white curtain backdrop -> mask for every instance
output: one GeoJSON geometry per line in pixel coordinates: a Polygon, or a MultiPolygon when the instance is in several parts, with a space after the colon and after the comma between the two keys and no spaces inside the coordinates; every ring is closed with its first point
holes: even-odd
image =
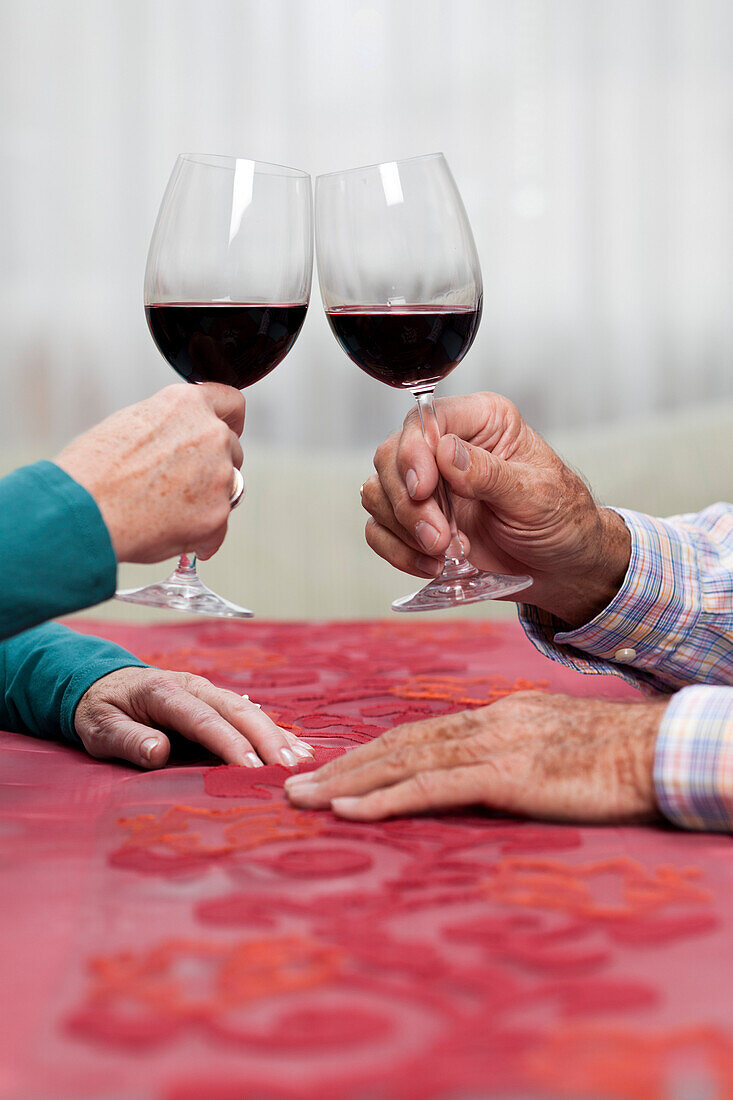
{"type": "MultiPolygon", "coordinates": [[[[445,383],[444,393],[489,388],[506,392],[541,430],[624,420],[639,414],[718,400],[733,395],[733,2],[727,0],[224,0],[0,0],[0,430],[6,445],[43,444],[68,437],[108,412],[176,379],[147,336],[142,307],[142,278],[149,236],[171,165],[179,151],[239,154],[320,172],[442,149],[449,159],[473,224],[485,280],[484,320],[469,358],[445,383]]],[[[289,358],[249,394],[249,438],[309,447],[375,443],[400,421],[409,399],[364,377],[341,353],[326,327],[315,282],[312,306],[301,336],[289,358]]]]}

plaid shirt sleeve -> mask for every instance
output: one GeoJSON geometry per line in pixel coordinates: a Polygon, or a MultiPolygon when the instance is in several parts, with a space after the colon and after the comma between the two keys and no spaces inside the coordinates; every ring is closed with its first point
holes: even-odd
{"type": "Polygon", "coordinates": [[[589,623],[573,631],[564,630],[564,624],[549,613],[522,604],[518,615],[529,638],[547,657],[586,673],[613,673],[649,693],[672,692],[692,683],[733,684],[733,505],[719,503],[699,513],[663,520],[628,511],[618,510],[631,534],[631,557],[625,580],[613,601],[589,623]]]}
{"type": "Polygon", "coordinates": [[[562,622],[546,612],[521,604],[519,619],[532,643],[549,658],[585,673],[613,673],[649,694],[677,692],[666,709],[657,742],[655,765],[655,785],[660,808],[672,821],[689,828],[733,830],[733,687],[688,685],[733,685],[733,505],[718,503],[697,514],[660,519],[617,509],[631,534],[631,557],[627,574],[617,596],[594,620],[576,630],[566,631],[562,622]]]}
{"type": "Polygon", "coordinates": [[[686,828],[733,832],[733,688],[702,686],[685,688],[673,696],[664,713],[656,744],[654,768],[654,782],[659,807],[670,820],[686,828]]]}

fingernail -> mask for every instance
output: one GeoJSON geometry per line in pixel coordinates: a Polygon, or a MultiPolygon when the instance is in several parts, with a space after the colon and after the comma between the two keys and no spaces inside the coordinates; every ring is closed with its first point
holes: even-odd
{"type": "Polygon", "coordinates": [[[146,739],[141,743],[140,748],[141,755],[147,760],[150,761],[153,753],[160,743],[157,738],[152,737],[146,739]]]}
{"type": "Polygon", "coordinates": [[[416,568],[432,576],[437,576],[441,571],[443,565],[434,558],[422,555],[418,555],[415,560],[416,568]]]}
{"type": "Polygon", "coordinates": [[[299,742],[295,743],[291,743],[292,752],[298,757],[311,759],[313,754],[311,749],[305,745],[299,742]]]}
{"type": "Polygon", "coordinates": [[[281,758],[288,767],[294,767],[298,765],[298,759],[290,749],[286,748],[282,748],[280,751],[281,758]]]}
{"type": "Polygon", "coordinates": [[[255,768],[263,766],[263,763],[255,753],[250,752],[245,755],[245,762],[247,766],[255,768]]]}
{"type": "Polygon", "coordinates": [[[453,465],[458,469],[462,471],[468,470],[470,466],[470,455],[467,449],[460,440],[456,436],[455,441],[455,446],[453,460],[453,465]]]}
{"type": "Polygon", "coordinates": [[[425,550],[429,551],[433,549],[437,542],[439,537],[439,533],[435,527],[424,521],[420,521],[416,526],[416,535],[419,541],[425,550]]]}
{"type": "Polygon", "coordinates": [[[415,496],[419,483],[418,477],[416,473],[413,469],[408,469],[408,470],[405,476],[405,481],[408,493],[412,499],[415,496]]]}

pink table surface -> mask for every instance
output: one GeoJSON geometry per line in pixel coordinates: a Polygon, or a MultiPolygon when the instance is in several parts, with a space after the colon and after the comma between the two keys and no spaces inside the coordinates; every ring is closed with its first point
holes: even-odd
{"type": "MultiPolygon", "coordinates": [[[[501,819],[478,811],[365,826],[337,822],[329,813],[299,814],[283,800],[284,769],[234,770],[200,758],[152,774],[94,761],[71,747],[0,733],[1,986],[0,1096],[14,1100],[77,1098],[160,1100],[303,1100],[502,1097],[716,1100],[733,1097],[733,851],[729,837],[685,834],[671,828],[584,828],[501,819]]],[[[185,623],[137,628],[95,623],[76,628],[105,635],[163,667],[192,670],[254,698],[315,745],[322,760],[397,723],[486,703],[524,687],[620,699],[638,696],[616,678],[582,676],[544,660],[515,626],[440,621],[331,624],[185,623]]]]}

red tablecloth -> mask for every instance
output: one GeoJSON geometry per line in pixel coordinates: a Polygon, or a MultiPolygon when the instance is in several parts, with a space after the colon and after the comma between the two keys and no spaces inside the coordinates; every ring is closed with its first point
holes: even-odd
{"type": "MultiPolygon", "coordinates": [[[[0,737],[1,970],[0,1080],[3,1097],[192,1100],[391,1100],[496,1096],[704,1100],[733,1098],[733,849],[727,837],[682,834],[670,828],[584,828],[514,821],[473,813],[360,825],[291,809],[282,797],[283,768],[254,771],[187,763],[154,774],[96,762],[72,749],[4,733],[0,737]]],[[[583,677],[543,660],[514,626],[394,621],[352,624],[180,623],[171,626],[93,628],[161,666],[195,671],[255,699],[318,746],[321,760],[400,722],[482,704],[529,685],[593,696],[632,697],[633,691],[615,679],[583,677]]]]}

